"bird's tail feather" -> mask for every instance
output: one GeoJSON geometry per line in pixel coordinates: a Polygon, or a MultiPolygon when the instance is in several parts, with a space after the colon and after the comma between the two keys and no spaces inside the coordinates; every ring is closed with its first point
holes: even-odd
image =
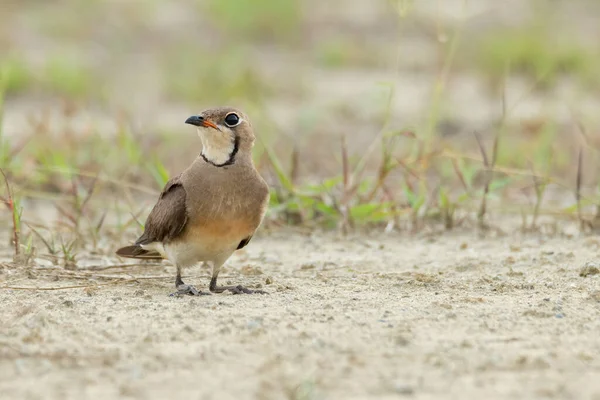
{"type": "Polygon", "coordinates": [[[153,250],[144,250],[141,246],[137,245],[132,245],[130,246],[122,247],[115,252],[119,256],[127,258],[144,259],[161,259],[165,258],[158,252],[153,250]]]}

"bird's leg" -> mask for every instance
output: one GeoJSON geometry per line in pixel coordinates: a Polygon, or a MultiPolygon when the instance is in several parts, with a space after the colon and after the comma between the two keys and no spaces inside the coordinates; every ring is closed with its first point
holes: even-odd
{"type": "Polygon", "coordinates": [[[175,282],[175,286],[177,290],[169,296],[191,295],[194,296],[206,295],[210,295],[210,293],[197,290],[195,287],[184,283],[181,277],[181,268],[177,265],[177,273],[175,282]]]}
{"type": "Polygon", "coordinates": [[[209,290],[214,293],[221,293],[227,290],[234,294],[268,294],[267,292],[260,290],[254,289],[254,290],[246,288],[241,285],[233,286],[217,286],[217,277],[215,276],[211,278],[209,290]]]}

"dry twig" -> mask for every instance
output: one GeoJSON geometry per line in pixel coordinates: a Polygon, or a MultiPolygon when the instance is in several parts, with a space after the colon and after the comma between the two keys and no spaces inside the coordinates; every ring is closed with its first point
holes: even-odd
{"type": "Polygon", "coordinates": [[[7,197],[2,197],[1,199],[5,204],[11,212],[12,216],[13,230],[13,236],[14,254],[16,259],[20,254],[20,244],[19,240],[20,236],[20,232],[18,220],[18,212],[15,208],[14,196],[12,191],[7,177],[3,169],[0,167],[0,172],[4,179],[7,193],[7,197]]]}

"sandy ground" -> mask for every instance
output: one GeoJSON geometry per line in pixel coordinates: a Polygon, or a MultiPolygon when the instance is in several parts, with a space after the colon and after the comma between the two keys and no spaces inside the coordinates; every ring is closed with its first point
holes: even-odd
{"type": "MultiPolygon", "coordinates": [[[[0,394],[2,399],[63,399],[164,398],[211,399],[372,399],[415,398],[499,399],[536,398],[600,399],[600,274],[592,266],[600,261],[600,238],[501,237],[480,239],[473,234],[412,238],[396,235],[372,238],[323,235],[275,234],[258,239],[231,259],[220,282],[242,283],[269,291],[269,295],[223,295],[171,298],[173,268],[168,265],[127,268],[129,281],[95,288],[41,291],[0,289],[0,394]],[[590,276],[579,276],[586,263],[590,276]]],[[[0,275],[1,286],[45,287],[83,284],[65,277],[64,269],[46,274],[35,268],[26,279],[6,266],[0,275]]],[[[207,286],[207,270],[200,266],[188,272],[188,282],[207,286]]]]}

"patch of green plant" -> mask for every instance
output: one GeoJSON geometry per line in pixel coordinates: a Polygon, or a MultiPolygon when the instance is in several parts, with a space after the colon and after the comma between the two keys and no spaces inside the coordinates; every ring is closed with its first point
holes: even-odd
{"type": "Polygon", "coordinates": [[[597,72],[600,65],[598,54],[584,48],[574,41],[564,37],[557,37],[548,27],[532,26],[519,29],[495,32],[486,36],[478,42],[475,60],[480,69],[496,81],[502,81],[507,70],[523,74],[538,82],[541,86],[552,87],[561,75],[573,75],[584,83],[600,84],[600,80],[597,76],[597,72]]]}
{"type": "Polygon", "coordinates": [[[32,86],[33,78],[31,72],[25,62],[17,58],[7,58],[9,59],[0,60],[0,93],[4,93],[5,95],[9,95],[27,90],[32,86]]]}
{"type": "Polygon", "coordinates": [[[292,39],[298,34],[301,20],[301,0],[209,0],[207,7],[212,21],[222,28],[227,33],[232,33],[240,37],[250,37],[275,41],[282,41],[292,39]]]}
{"type": "Polygon", "coordinates": [[[560,170],[569,167],[573,162],[567,148],[561,144],[561,140],[559,137],[558,127],[550,121],[546,121],[529,133],[517,127],[512,127],[512,129],[519,129],[518,133],[510,136],[507,141],[511,144],[504,146],[500,146],[498,154],[498,162],[504,166],[528,170],[532,166],[536,169],[542,169],[552,173],[547,164],[551,163],[553,171],[560,170]]]}
{"type": "Polygon", "coordinates": [[[350,66],[355,66],[370,67],[377,66],[380,60],[374,50],[365,46],[362,46],[354,41],[339,37],[337,38],[321,41],[318,45],[315,55],[317,63],[325,67],[334,68],[338,68],[350,66]]]}
{"type": "Polygon", "coordinates": [[[160,190],[165,186],[170,177],[167,169],[161,161],[156,158],[153,162],[148,164],[147,167],[150,172],[154,178],[157,185],[160,190]]]}
{"type": "Polygon", "coordinates": [[[60,57],[49,59],[40,77],[40,84],[47,90],[72,98],[81,98],[99,93],[94,88],[94,84],[95,80],[91,71],[75,61],[60,57]]]}
{"type": "Polygon", "coordinates": [[[221,54],[202,54],[202,50],[194,56],[190,56],[189,52],[185,51],[169,59],[169,63],[165,69],[165,80],[167,84],[167,90],[172,97],[195,103],[209,102],[210,104],[223,103],[239,100],[250,100],[254,102],[258,102],[272,91],[271,87],[259,74],[255,68],[246,59],[245,52],[229,49],[221,54]]]}
{"type": "Polygon", "coordinates": [[[79,62],[56,56],[47,60],[44,66],[33,69],[25,60],[17,58],[8,58],[0,61],[0,91],[7,95],[17,94],[33,90],[40,90],[61,95],[68,98],[78,99],[86,97],[96,97],[101,93],[94,84],[95,78],[91,70],[83,66],[79,62]]]}

